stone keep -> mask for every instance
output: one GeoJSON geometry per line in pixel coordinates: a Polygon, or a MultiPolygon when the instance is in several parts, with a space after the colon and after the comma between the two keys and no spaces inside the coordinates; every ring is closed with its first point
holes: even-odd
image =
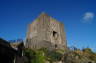
{"type": "Polygon", "coordinates": [[[64,28],[63,24],[59,22],[51,17],[44,13],[40,13],[42,14],[35,20],[30,24],[29,23],[28,30],[26,40],[26,46],[25,44],[26,48],[36,49],[43,48],[47,48],[51,49],[58,48],[62,49],[67,48],[67,44],[65,35],[64,28]]]}

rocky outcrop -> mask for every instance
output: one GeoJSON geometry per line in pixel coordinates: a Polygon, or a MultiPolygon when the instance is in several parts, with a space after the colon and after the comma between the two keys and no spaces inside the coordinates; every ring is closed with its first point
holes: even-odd
{"type": "Polygon", "coordinates": [[[75,52],[76,51],[72,51],[65,53],[62,59],[62,63],[94,63],[96,62],[90,59],[84,55],[82,54],[81,56],[80,54],[75,52]]]}

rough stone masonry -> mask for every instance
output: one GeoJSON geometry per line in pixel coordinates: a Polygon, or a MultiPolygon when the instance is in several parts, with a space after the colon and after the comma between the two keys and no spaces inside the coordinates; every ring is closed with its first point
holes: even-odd
{"type": "Polygon", "coordinates": [[[26,45],[25,43],[26,48],[36,49],[45,48],[52,49],[56,48],[59,49],[63,49],[67,48],[66,36],[65,35],[64,29],[64,25],[53,18],[44,13],[41,13],[39,17],[30,24],[29,23],[27,34],[26,41],[26,45]]]}

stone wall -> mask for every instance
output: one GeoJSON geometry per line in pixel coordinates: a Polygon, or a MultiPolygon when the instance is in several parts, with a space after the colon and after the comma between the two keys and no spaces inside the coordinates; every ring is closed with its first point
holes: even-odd
{"type": "MultiPolygon", "coordinates": [[[[33,47],[38,48],[40,46],[41,48],[41,45],[46,46],[48,45],[44,45],[42,44],[45,43],[47,44],[47,42],[51,42],[49,43],[53,45],[60,46],[62,46],[62,48],[66,47],[65,48],[67,47],[66,39],[65,35],[64,28],[63,24],[52,18],[46,14],[44,13],[42,13],[39,17],[30,24],[29,24],[26,40],[26,47],[28,47],[35,48],[33,47]]],[[[51,45],[48,46],[50,47],[51,45]]]]}

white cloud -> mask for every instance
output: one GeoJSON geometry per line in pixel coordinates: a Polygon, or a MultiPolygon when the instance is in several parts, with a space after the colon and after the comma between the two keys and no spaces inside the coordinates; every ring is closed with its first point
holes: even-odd
{"type": "Polygon", "coordinates": [[[83,17],[83,21],[81,22],[86,23],[91,23],[93,20],[95,15],[93,14],[95,13],[90,12],[86,12],[83,17]]]}

